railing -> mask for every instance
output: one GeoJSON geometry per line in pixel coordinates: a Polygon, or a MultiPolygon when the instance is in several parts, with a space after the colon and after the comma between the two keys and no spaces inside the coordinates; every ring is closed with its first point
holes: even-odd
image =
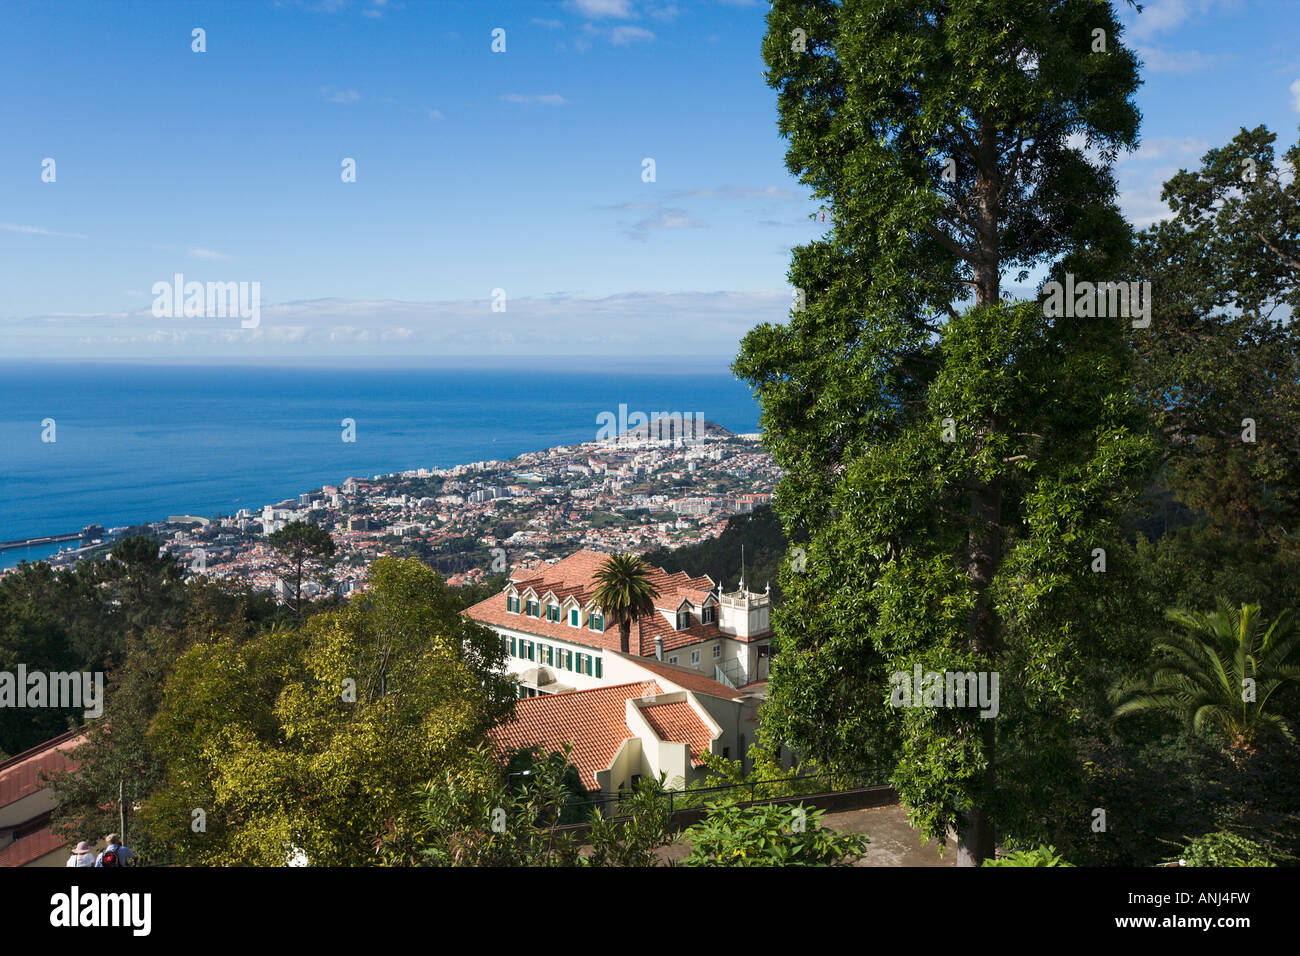
{"type": "Polygon", "coordinates": [[[734,689],[749,683],[743,663],[737,659],[729,659],[724,661],[719,665],[715,665],[715,676],[720,673],[723,677],[716,677],[720,682],[734,689]]]}
{"type": "MultiPolygon", "coordinates": [[[[880,785],[880,774],[848,773],[775,778],[768,780],[675,790],[663,790],[656,795],[657,800],[670,814],[677,810],[703,807],[706,803],[729,796],[734,799],[751,801],[788,797],[810,794],[853,790],[880,785]]],[[[565,817],[571,819],[576,815],[586,820],[592,808],[600,808],[604,816],[618,815],[619,806],[632,795],[626,791],[615,795],[587,800],[573,800],[566,806],[565,817]]]]}

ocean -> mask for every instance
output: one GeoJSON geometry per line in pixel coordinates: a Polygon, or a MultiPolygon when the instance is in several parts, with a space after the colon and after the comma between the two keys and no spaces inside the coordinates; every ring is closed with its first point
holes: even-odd
{"type": "MultiPolygon", "coordinates": [[[[611,363],[546,356],[529,365],[403,368],[44,364],[0,364],[0,542],[70,532],[94,522],[108,528],[187,514],[212,516],[261,507],[347,478],[494,459],[597,438],[601,412],[665,411],[698,414],[737,433],[757,431],[758,407],[747,384],[734,378],[723,361],[652,367],[626,360],[611,363]],[[341,440],[346,418],[355,420],[355,443],[341,440]]],[[[53,553],[57,546],[0,552],[0,568],[53,553]]]]}

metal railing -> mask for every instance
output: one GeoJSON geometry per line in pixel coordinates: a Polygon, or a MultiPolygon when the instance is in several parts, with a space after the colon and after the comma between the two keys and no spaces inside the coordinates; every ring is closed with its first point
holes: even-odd
{"type": "MultiPolygon", "coordinates": [[[[730,797],[737,800],[750,802],[766,799],[777,799],[808,794],[845,791],[881,785],[881,775],[867,775],[861,772],[775,778],[767,780],[674,790],[666,789],[656,794],[656,799],[670,814],[677,810],[701,808],[717,799],[730,797]]],[[[618,794],[586,800],[572,800],[566,806],[566,818],[578,812],[584,820],[589,817],[591,808],[600,808],[603,816],[617,816],[619,808],[629,800],[632,791],[623,791],[618,794]]]]}

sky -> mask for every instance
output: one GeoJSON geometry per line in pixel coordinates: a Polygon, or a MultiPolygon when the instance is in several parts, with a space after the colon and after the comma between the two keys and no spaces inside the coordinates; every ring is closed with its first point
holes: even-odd
{"type": "MultiPolygon", "coordinates": [[[[789,173],[760,54],[767,4],[761,0],[233,0],[221,3],[0,0],[0,359],[49,360],[331,362],[383,356],[412,361],[545,356],[673,357],[684,362],[729,360],[752,325],[787,318],[789,249],[824,230],[806,189],[789,173]],[[187,282],[257,282],[257,326],[234,317],[155,317],[155,286],[180,274],[187,282]],[[194,51],[194,29],[203,29],[205,52],[194,51]],[[504,52],[492,51],[496,29],[504,30],[504,52]],[[355,162],[355,182],[342,181],[348,159],[355,162]],[[644,181],[645,159],[654,160],[654,182],[644,181]]],[[[1140,15],[1123,7],[1128,42],[1144,61],[1142,146],[1118,162],[1123,211],[1141,228],[1165,215],[1159,185],[1244,127],[1266,124],[1278,135],[1279,151],[1295,141],[1300,117],[1300,3],[1295,0],[1150,0],[1140,15]]]]}

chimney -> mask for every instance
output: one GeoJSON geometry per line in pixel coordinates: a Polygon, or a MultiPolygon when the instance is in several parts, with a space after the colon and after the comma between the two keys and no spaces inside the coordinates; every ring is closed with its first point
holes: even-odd
{"type": "Polygon", "coordinates": [[[663,660],[663,641],[662,636],[657,635],[654,639],[655,658],[661,661],[663,660]]]}

